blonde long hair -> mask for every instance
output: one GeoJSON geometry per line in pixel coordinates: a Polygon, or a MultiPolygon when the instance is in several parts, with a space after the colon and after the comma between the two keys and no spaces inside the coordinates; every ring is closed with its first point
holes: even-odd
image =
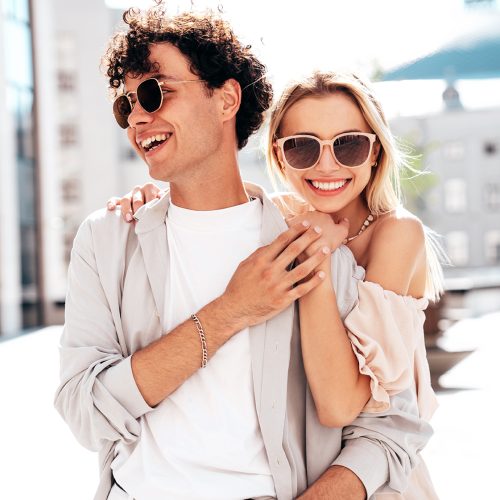
{"type": "MultiPolygon", "coordinates": [[[[381,146],[377,160],[378,166],[372,170],[372,175],[364,191],[365,200],[371,213],[379,215],[392,211],[401,205],[400,171],[409,166],[406,154],[401,151],[390,129],[381,106],[370,87],[356,75],[351,73],[315,72],[304,80],[291,83],[284,91],[272,110],[270,119],[266,155],[269,175],[275,187],[278,179],[286,183],[286,177],[276,154],[275,140],[280,137],[280,125],[285,114],[293,104],[306,97],[320,97],[340,92],[348,96],[356,103],[368,125],[377,136],[381,146]]],[[[432,300],[437,301],[443,292],[443,277],[441,261],[445,260],[445,254],[438,241],[436,233],[425,227],[425,243],[427,255],[427,274],[425,296],[432,300]]]]}

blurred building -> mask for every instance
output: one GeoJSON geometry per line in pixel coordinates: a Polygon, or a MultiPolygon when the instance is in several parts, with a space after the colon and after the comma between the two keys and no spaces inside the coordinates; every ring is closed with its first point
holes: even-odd
{"type": "MultiPolygon", "coordinates": [[[[500,13],[497,2],[492,0],[465,0],[465,6],[470,9],[469,25],[462,33],[431,53],[385,73],[383,80],[410,80],[437,79],[447,82],[443,95],[443,111],[425,116],[398,118],[392,121],[393,130],[401,137],[414,144],[422,159],[415,164],[430,172],[431,176],[418,176],[405,182],[413,207],[428,225],[444,236],[445,247],[454,267],[444,270],[449,279],[447,286],[458,290],[496,289],[500,292],[500,108],[464,109],[456,85],[456,81],[496,79],[500,78],[500,13]]],[[[405,177],[411,177],[411,172],[406,172],[405,177]]]]}
{"type": "Polygon", "coordinates": [[[41,325],[61,322],[66,284],[66,270],[71,244],[78,226],[86,215],[104,205],[109,195],[126,192],[132,184],[119,152],[120,136],[111,116],[104,78],[100,74],[99,61],[111,28],[110,12],[101,0],[88,1],[84,3],[52,0],[7,0],[0,3],[0,115],[2,119],[0,130],[0,324],[0,336],[5,338],[41,325]]]}
{"type": "MultiPolygon", "coordinates": [[[[391,126],[397,135],[415,143],[425,168],[435,177],[435,182],[424,186],[418,196],[416,208],[425,222],[444,237],[446,249],[454,265],[461,267],[484,267],[500,265],[500,109],[465,110],[455,105],[435,115],[416,117],[402,117],[392,120],[391,126]]],[[[420,181],[418,177],[414,180],[417,190],[420,181]]],[[[407,171],[406,176],[413,175],[407,171]]]]}
{"type": "Polygon", "coordinates": [[[2,118],[0,132],[0,241],[0,331],[12,335],[22,326],[27,327],[37,325],[43,320],[42,299],[44,293],[42,271],[43,250],[41,242],[40,220],[38,210],[40,199],[38,195],[40,182],[37,158],[37,136],[35,96],[35,72],[33,50],[33,25],[29,1],[18,1],[0,2],[0,114],[2,118]]]}

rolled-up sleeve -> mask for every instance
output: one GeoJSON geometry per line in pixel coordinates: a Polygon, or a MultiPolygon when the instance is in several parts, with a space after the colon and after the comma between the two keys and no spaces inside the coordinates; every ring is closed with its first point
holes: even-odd
{"type": "Polygon", "coordinates": [[[411,472],[418,464],[420,460],[418,455],[433,434],[432,429],[428,422],[419,417],[416,399],[414,391],[409,389],[391,397],[391,409],[383,413],[376,414],[370,413],[362,413],[351,425],[344,427],[342,436],[343,449],[332,465],[341,465],[350,469],[358,476],[363,483],[367,492],[367,498],[371,497],[377,489],[386,484],[395,491],[402,492],[406,489],[411,472]]]}
{"type": "Polygon", "coordinates": [[[103,287],[94,250],[91,222],[87,219],[80,228],[74,242],[68,274],[68,290],[66,300],[65,322],[60,347],[60,384],[55,397],[55,406],[81,444],[94,451],[101,449],[107,442],[122,440],[129,443],[137,439],[140,432],[138,417],[151,410],[138,389],[131,370],[130,356],[126,353],[123,344],[119,342],[117,333],[119,312],[119,306],[111,302],[103,287]]]}

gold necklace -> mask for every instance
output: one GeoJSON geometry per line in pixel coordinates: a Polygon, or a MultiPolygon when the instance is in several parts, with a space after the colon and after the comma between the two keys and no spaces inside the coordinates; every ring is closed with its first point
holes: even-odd
{"type": "Polygon", "coordinates": [[[342,243],[345,244],[349,243],[351,241],[356,238],[363,233],[366,229],[374,220],[374,216],[371,212],[369,214],[363,222],[360,229],[359,229],[358,233],[353,236],[344,239],[342,243]]]}

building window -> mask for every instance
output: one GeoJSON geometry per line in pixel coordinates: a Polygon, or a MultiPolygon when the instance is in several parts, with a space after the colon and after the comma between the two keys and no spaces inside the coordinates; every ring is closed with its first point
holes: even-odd
{"type": "Polygon", "coordinates": [[[483,193],[483,197],[486,208],[490,211],[500,211],[500,183],[488,183],[484,186],[483,193]]]}
{"type": "Polygon", "coordinates": [[[485,240],[485,253],[486,261],[490,264],[500,264],[500,230],[492,230],[485,233],[484,242],[485,240]]]}
{"type": "Polygon", "coordinates": [[[81,202],[81,184],[79,178],[68,178],[63,180],[62,185],[62,198],[66,205],[77,202],[81,202]]]}
{"type": "Polygon", "coordinates": [[[463,143],[458,141],[455,141],[444,144],[442,149],[443,157],[447,160],[455,161],[462,160],[465,154],[465,149],[463,143]]]}
{"type": "Polygon", "coordinates": [[[466,232],[460,231],[452,231],[447,234],[445,238],[446,244],[446,249],[449,257],[453,265],[459,266],[463,266],[467,264],[469,259],[468,237],[466,232]]]}
{"type": "Polygon", "coordinates": [[[444,184],[444,202],[446,211],[450,213],[462,213],[466,211],[467,200],[466,193],[466,183],[464,179],[456,178],[447,180],[444,184]]]}
{"type": "Polygon", "coordinates": [[[62,147],[66,147],[73,146],[77,144],[77,132],[75,124],[60,124],[60,143],[62,147]]]}
{"type": "Polygon", "coordinates": [[[58,87],[59,91],[64,92],[71,92],[75,91],[76,86],[75,75],[73,72],[67,71],[60,69],[57,74],[58,80],[58,87]]]}
{"type": "Polygon", "coordinates": [[[29,2],[25,1],[8,0],[4,2],[4,10],[6,18],[9,20],[30,24],[29,13],[29,2]]]}
{"type": "Polygon", "coordinates": [[[483,151],[485,156],[494,156],[498,154],[500,150],[500,146],[499,141],[495,141],[491,140],[490,141],[486,141],[483,146],[483,151]]]}

